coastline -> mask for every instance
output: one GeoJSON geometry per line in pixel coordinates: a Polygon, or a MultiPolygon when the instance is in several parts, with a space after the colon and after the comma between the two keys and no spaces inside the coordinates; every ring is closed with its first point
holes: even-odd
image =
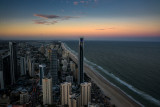
{"type": "MultiPolygon", "coordinates": [[[[105,95],[109,97],[110,98],[111,98],[110,102],[112,103],[110,104],[114,104],[119,107],[140,107],[144,105],[141,105],[133,99],[131,98],[127,95],[121,90],[112,84],[106,79],[96,72],[89,66],[85,63],[84,64],[84,71],[88,77],[90,77],[93,82],[94,80],[94,82],[101,90],[104,94],[105,95]]],[[[77,56],[72,53],[71,51],[66,48],[64,44],[62,46],[63,50],[64,49],[69,53],[69,57],[76,63],[78,64],[78,60],[77,56]]]]}
{"type": "Polygon", "coordinates": [[[103,76],[101,76],[92,70],[89,66],[85,64],[84,66],[84,70],[86,74],[90,77],[103,92],[104,94],[110,98],[111,98],[111,101],[109,101],[113,104],[114,104],[119,107],[140,107],[143,105],[140,105],[129,97],[119,89],[118,88],[114,86],[103,78],[101,77],[103,76]]]}

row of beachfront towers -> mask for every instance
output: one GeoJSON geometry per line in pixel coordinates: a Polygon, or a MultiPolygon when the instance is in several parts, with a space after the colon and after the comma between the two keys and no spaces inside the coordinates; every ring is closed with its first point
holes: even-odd
{"type": "MultiPolygon", "coordinates": [[[[72,93],[72,83],[70,82],[65,82],[60,84],[60,102],[61,106],[76,107],[81,107],[88,106],[91,102],[91,83],[85,82],[84,81],[84,70],[83,65],[84,55],[83,57],[84,39],[82,38],[80,38],[79,43],[79,61],[78,66],[79,70],[78,75],[78,87],[76,92],[72,93]]],[[[53,100],[52,93],[52,78],[43,78],[42,81],[42,85],[43,99],[43,103],[44,105],[48,104],[52,104],[53,100]]],[[[40,66],[40,73],[41,71],[46,66],[40,66]]]]}

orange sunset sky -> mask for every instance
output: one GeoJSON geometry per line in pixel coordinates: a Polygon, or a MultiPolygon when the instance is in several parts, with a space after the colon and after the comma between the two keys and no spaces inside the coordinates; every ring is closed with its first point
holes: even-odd
{"type": "Polygon", "coordinates": [[[29,0],[14,0],[16,1],[8,0],[2,0],[0,3],[1,10],[0,8],[1,15],[0,18],[0,38],[21,38],[26,37],[30,38],[34,37],[38,38],[39,37],[47,37],[58,38],[77,37],[81,36],[90,37],[155,37],[160,36],[160,2],[157,0],[149,1],[151,0],[139,0],[131,1],[123,0],[120,2],[117,0],[86,0],[82,1],[68,0],[41,0],[37,1],[29,0]]]}

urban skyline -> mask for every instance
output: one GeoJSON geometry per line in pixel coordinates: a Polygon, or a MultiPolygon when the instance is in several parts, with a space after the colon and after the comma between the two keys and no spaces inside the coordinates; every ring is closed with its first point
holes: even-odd
{"type": "MultiPolygon", "coordinates": [[[[9,42],[9,51],[4,52],[0,53],[0,58],[4,60],[0,62],[1,67],[0,76],[1,77],[0,84],[1,93],[0,96],[0,105],[5,107],[10,106],[19,106],[26,107],[24,106],[31,107],[40,106],[44,105],[47,106],[49,105],[54,107],[56,106],[79,107],[83,107],[87,106],[92,105],[91,98],[91,80],[85,75],[85,80],[88,79],[87,81],[84,81],[83,62],[83,46],[84,42],[83,38],[79,38],[79,58],[77,62],[72,59],[76,58],[72,56],[69,50],[68,51],[62,42],[54,42],[51,44],[47,44],[48,46],[46,50],[44,45],[40,46],[39,49],[33,46],[29,46],[25,43],[9,42]],[[36,58],[35,54],[42,57],[36,58]],[[16,92],[19,92],[18,96],[15,96],[16,92]],[[78,65],[78,68],[75,68],[75,65],[78,65]],[[33,84],[31,85],[23,85],[26,84],[33,84]],[[79,68],[78,72],[75,70],[79,68]],[[7,53],[8,57],[2,57],[6,56],[7,53]],[[13,95],[7,96],[12,93],[13,95]],[[76,73],[78,75],[72,75],[76,73]],[[20,58],[17,58],[17,54],[18,56],[20,58]],[[11,66],[6,66],[9,64],[11,66]],[[31,52],[34,51],[34,54],[31,52]]],[[[111,105],[110,103],[107,104],[111,105]]]]}
{"type": "MultiPolygon", "coordinates": [[[[106,58],[113,58],[114,55],[117,62],[117,58],[123,58],[126,53],[127,52],[125,47],[129,47],[132,52],[135,51],[135,46],[132,44],[140,44],[146,47],[147,51],[149,47],[157,50],[158,43],[146,42],[108,42],[104,41],[90,42],[85,41],[85,47],[83,38],[80,38],[79,41],[70,41],[66,42],[56,41],[18,41],[14,42],[14,48],[8,48],[13,47],[12,42],[8,41],[1,41],[0,62],[0,86],[1,90],[0,99],[0,105],[24,106],[31,107],[46,105],[51,106],[60,106],[79,107],[83,107],[88,105],[89,107],[106,106],[112,107],[117,106],[122,106],[127,107],[130,105],[135,106],[139,106],[148,105],[153,107],[159,104],[159,100],[154,97],[154,98],[147,93],[146,95],[151,98],[153,98],[155,102],[150,99],[144,98],[140,100],[136,97],[132,96],[132,98],[130,97],[130,93],[125,94],[121,89],[124,87],[116,87],[114,82],[118,82],[125,87],[128,85],[132,86],[135,89],[132,85],[128,84],[124,81],[115,77],[115,74],[110,73],[106,71],[98,65],[91,62],[85,58],[83,64],[83,48],[85,48],[89,51],[84,51],[86,56],[90,50],[89,56],[96,55],[93,59],[96,59],[102,61],[106,58]],[[125,54],[122,55],[122,57],[116,57],[117,52],[119,47],[115,45],[121,44],[122,48],[125,49],[125,54]],[[114,51],[116,48],[116,53],[111,50],[111,57],[109,54],[105,57],[101,58],[105,52],[103,47],[107,47],[108,51],[110,51],[110,46],[111,45],[114,51]],[[11,67],[17,63],[17,71],[12,71],[13,72],[19,75],[14,75],[16,77],[15,82],[12,82],[13,74],[11,71],[11,67]],[[68,47],[71,42],[72,42],[72,46],[76,46],[78,54],[68,47]],[[16,50],[17,57],[16,59],[11,57],[10,53],[16,50]],[[146,45],[149,44],[154,44],[156,47],[152,45],[146,45]],[[89,45],[93,47],[93,48],[88,48],[89,45]],[[11,66],[11,62],[15,63],[11,66]],[[96,51],[102,49],[97,53],[96,51]],[[123,45],[127,43],[127,46],[123,45]],[[101,46],[98,49],[97,46],[101,46]],[[94,47],[97,50],[94,51],[94,47]],[[114,80],[110,80],[111,77],[114,80]],[[145,102],[141,101],[141,100],[145,100],[145,102]],[[107,45],[103,44],[111,44],[107,45]]],[[[145,72],[150,71],[151,67],[155,65],[150,65],[145,72]]],[[[131,66],[131,70],[127,70],[127,72],[133,70],[135,74],[136,72],[131,66]]],[[[137,53],[135,57],[141,60],[141,59],[137,53]]],[[[145,90],[135,90],[140,93],[145,90]]],[[[123,65],[122,68],[126,69],[127,67],[123,65]]],[[[110,62],[105,63],[110,66],[110,62]]],[[[121,63],[126,65],[124,61],[120,61],[124,63],[121,63]]],[[[133,78],[131,75],[131,77],[127,76],[127,78],[133,78]]],[[[114,70],[117,74],[119,71],[114,70]]],[[[144,84],[140,83],[140,85],[145,86],[144,84]]],[[[117,66],[112,66],[113,69],[117,66]]],[[[140,48],[141,53],[143,49],[140,48]]],[[[151,59],[155,60],[153,56],[151,59]]],[[[132,90],[129,86],[130,92],[132,90]]],[[[143,60],[145,59],[140,55],[143,60]]],[[[127,61],[127,64],[131,63],[127,61]]],[[[144,81],[142,79],[138,81],[144,81]]],[[[136,68],[141,66],[136,66],[136,68]]],[[[140,94],[141,98],[143,96],[140,94]]],[[[137,60],[134,62],[138,62],[137,60]]],[[[157,57],[157,55],[154,56],[157,57]]]]}
{"type": "Polygon", "coordinates": [[[160,107],[160,77],[160,26],[160,0],[0,0],[0,83],[0,107],[69,107],[154,107],[160,107]]]}

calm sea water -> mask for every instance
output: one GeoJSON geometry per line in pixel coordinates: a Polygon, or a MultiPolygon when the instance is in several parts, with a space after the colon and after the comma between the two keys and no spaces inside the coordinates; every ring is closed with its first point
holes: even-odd
{"type": "MultiPolygon", "coordinates": [[[[160,106],[160,42],[124,42],[92,41],[85,41],[84,47],[84,54],[86,59],[90,66],[91,66],[95,69],[106,78],[122,90],[127,94],[142,104],[149,107],[160,106]]],[[[66,41],[65,43],[73,50],[78,53],[78,41],[66,41]]]]}

